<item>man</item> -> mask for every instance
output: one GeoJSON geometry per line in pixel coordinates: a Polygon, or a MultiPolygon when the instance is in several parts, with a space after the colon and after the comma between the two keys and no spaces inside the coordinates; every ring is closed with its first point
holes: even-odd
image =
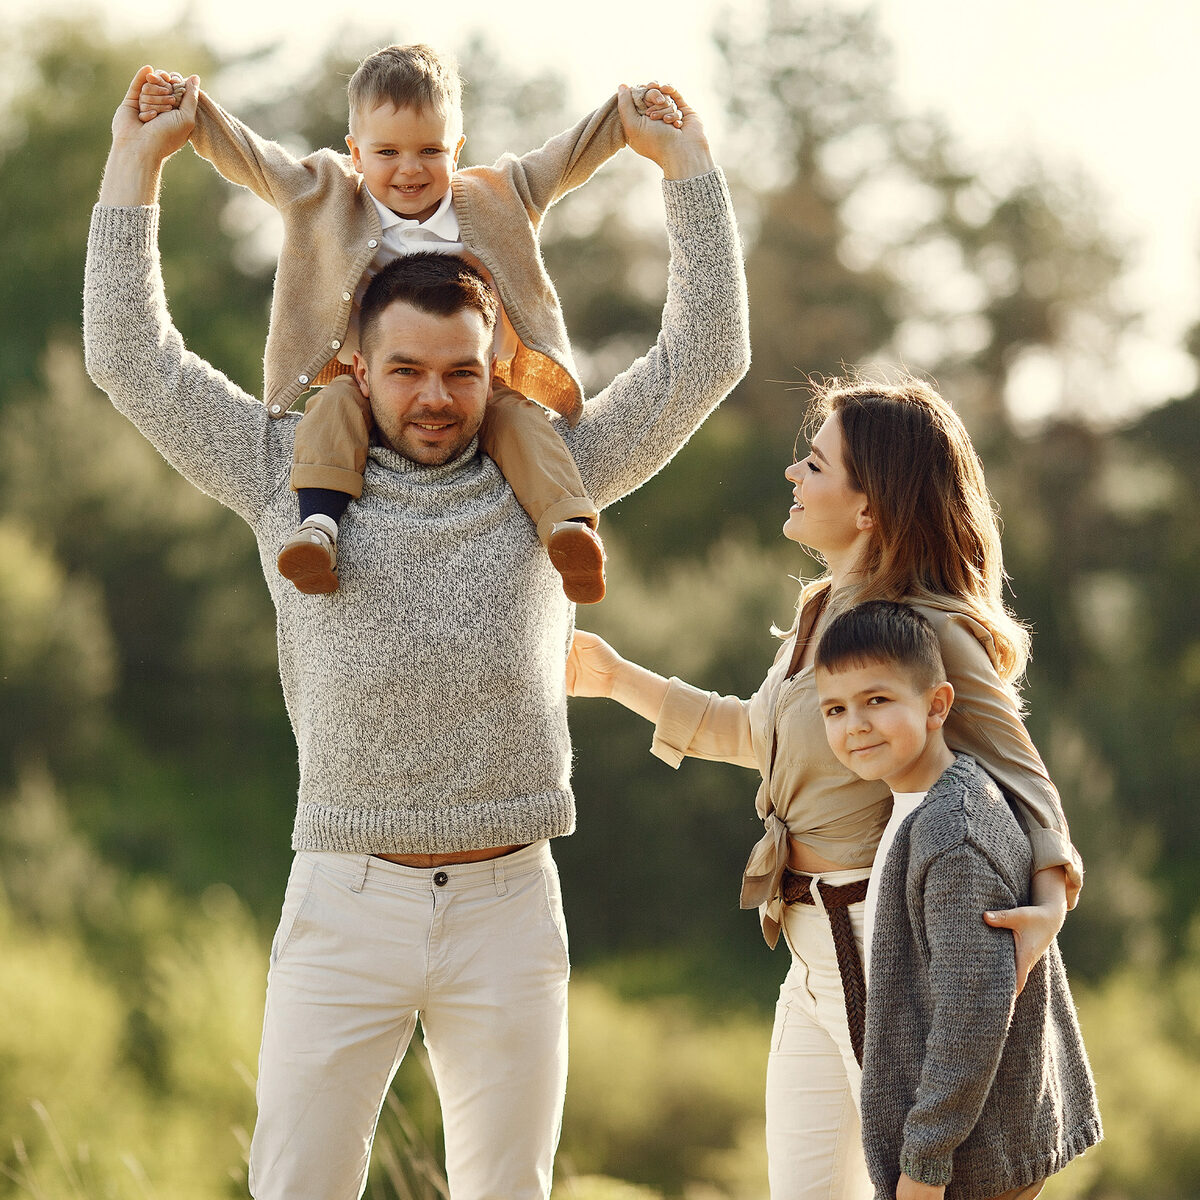
{"type": "MultiPolygon", "coordinates": [[[[563,676],[574,613],[511,490],[473,438],[491,380],[486,313],[469,300],[425,307],[405,280],[362,319],[368,327],[357,371],[381,434],[368,463],[362,500],[341,534],[354,568],[328,598],[301,595],[274,571],[274,554],[295,520],[288,479],[296,420],[279,420],[186,349],[166,310],[157,255],[157,199],[162,163],[189,139],[198,82],[192,78],[180,108],[143,125],[137,118],[138,75],[114,118],[112,146],[89,240],[84,323],[88,369],[117,405],[185,477],[245,518],[255,534],[276,609],[281,680],[299,751],[300,788],[293,840],[296,857],[272,954],[258,1083],[259,1116],[251,1151],[251,1191],[260,1200],[338,1200],[361,1196],[378,1109],[420,1016],[442,1105],[449,1182],[454,1199],[547,1197],[565,1087],[567,950],[550,839],[575,827],[563,676]]],[[[624,88],[619,106],[629,145],[661,166],[672,260],[662,330],[652,350],[588,403],[578,424],[562,433],[601,508],[640,485],[668,461],[747,369],[748,341],[744,278],[729,198],[695,113],[684,105],[682,129],[638,117],[624,88]]],[[[469,267],[454,266],[461,291],[472,292],[469,267]]]]}

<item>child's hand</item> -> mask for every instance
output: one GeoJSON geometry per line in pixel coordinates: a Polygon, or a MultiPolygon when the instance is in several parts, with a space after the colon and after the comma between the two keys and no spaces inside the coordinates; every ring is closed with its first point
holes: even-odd
{"type": "Polygon", "coordinates": [[[138,99],[140,121],[147,122],[159,115],[177,108],[183,97],[184,91],[184,79],[178,74],[155,69],[147,78],[142,86],[138,99]]]}
{"type": "Polygon", "coordinates": [[[612,697],[614,674],[622,659],[602,638],[577,628],[566,664],[567,695],[587,697],[612,697]]]}
{"type": "Polygon", "coordinates": [[[651,82],[630,88],[638,114],[680,128],[683,122],[683,116],[673,97],[671,86],[651,82]]]}
{"type": "Polygon", "coordinates": [[[946,1187],[923,1184],[902,1173],[897,1186],[896,1195],[896,1200],[943,1200],[946,1187]]]}

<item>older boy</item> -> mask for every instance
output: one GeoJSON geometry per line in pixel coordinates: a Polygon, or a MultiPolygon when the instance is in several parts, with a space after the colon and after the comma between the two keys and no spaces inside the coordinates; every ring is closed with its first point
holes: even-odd
{"type": "MultiPolygon", "coordinates": [[[[456,1200],[546,1200],[566,1079],[567,946],[550,839],[571,833],[575,819],[563,673],[573,614],[511,490],[471,433],[482,418],[490,376],[487,304],[465,300],[452,311],[389,288],[411,280],[414,256],[400,257],[373,282],[381,318],[362,347],[372,408],[382,439],[371,447],[358,518],[346,532],[360,564],[333,600],[313,604],[269,569],[294,505],[287,486],[297,419],[272,420],[264,406],[187,350],[167,311],[157,253],[158,194],[163,161],[187,142],[196,114],[198,81],[192,76],[179,109],[147,124],[138,122],[138,95],[150,67],[137,74],[114,118],[112,146],[90,232],[84,298],[84,344],[91,375],[185,478],[242,516],[255,534],[277,617],[280,676],[301,759],[293,841],[296,858],[272,955],[259,1070],[259,1117],[251,1148],[252,1193],[260,1200],[325,1200],[362,1195],[375,1121],[419,1018],[442,1102],[449,1190],[456,1200]],[[467,370],[450,406],[462,452],[437,467],[407,455],[409,424],[425,422],[426,385],[451,381],[467,370]],[[416,374],[386,372],[397,361],[416,374]]],[[[585,404],[579,422],[562,433],[600,506],[612,503],[660,470],[747,369],[749,349],[744,275],[728,192],[708,150],[701,120],[684,104],[681,130],[640,118],[623,88],[618,109],[631,146],[660,165],[671,256],[662,331],[646,355],[585,404]]],[[[424,265],[444,264],[470,295],[488,294],[480,276],[454,256],[429,255],[424,265]]]]}
{"type": "Polygon", "coordinates": [[[1102,1137],[1091,1075],[1057,945],[1052,945],[1017,996],[1013,939],[970,914],[1028,904],[1030,853],[1028,841],[995,784],[971,758],[951,753],[941,731],[953,701],[934,629],[911,606],[875,600],[848,611],[831,622],[815,652],[815,677],[829,744],[840,761],[863,779],[882,780],[894,791],[895,807],[871,871],[876,913],[866,912],[868,988],[861,1100],[863,1137],[869,1171],[878,1198],[946,1200],[1032,1200],[1049,1176],[1102,1137]]]}
{"type": "MultiPolygon", "coordinates": [[[[348,502],[360,496],[371,425],[370,401],[351,375],[361,299],[371,278],[398,255],[424,250],[474,254],[490,274],[503,303],[494,343],[497,359],[495,392],[479,437],[532,520],[571,601],[593,604],[604,596],[604,551],[595,530],[599,514],[567,449],[546,418],[546,408],[578,420],[582,395],[558,300],[542,262],[537,232],[546,209],[585,180],[625,143],[614,97],[567,132],[520,159],[508,155],[491,168],[456,169],[463,142],[460,81],[453,63],[424,45],[389,46],[364,59],[349,82],[349,156],[322,149],[300,161],[233,118],[202,92],[191,144],[227,178],[252,190],[282,213],[284,234],[266,350],[266,401],[272,417],[282,416],[308,388],[328,383],[308,404],[297,434],[291,485],[299,494],[301,525],[282,545],[277,567],[301,592],[324,595],[339,588],[337,537],[348,502]]],[[[158,71],[144,83],[139,100],[142,121],[173,108],[181,93],[181,78],[158,71]]],[[[677,124],[679,112],[669,96],[642,88],[633,94],[641,112],[677,124]]],[[[435,459],[446,428],[432,419],[425,440],[435,459]]]]}

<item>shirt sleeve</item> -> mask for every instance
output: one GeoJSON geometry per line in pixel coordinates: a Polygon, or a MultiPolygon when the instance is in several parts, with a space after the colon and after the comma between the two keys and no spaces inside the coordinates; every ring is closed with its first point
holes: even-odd
{"type": "Polygon", "coordinates": [[[591,496],[601,509],[635,489],[664,467],[748,370],[750,356],[746,289],[741,249],[729,195],[720,170],[694,178],[663,181],[670,255],[667,296],[656,345],[584,406],[583,415],[573,429],[558,423],[591,496]]]}
{"type": "Polygon", "coordinates": [[[271,421],[264,406],[187,349],[167,310],[158,251],[159,207],[98,207],[94,209],[88,243],[84,295],[84,340],[86,364],[92,379],[185,478],[253,524],[270,498],[287,485],[295,420],[271,421]]]}
{"type": "Polygon", "coordinates": [[[672,676],[655,726],[651,752],[676,769],[685,757],[694,757],[757,768],[750,717],[750,702],[701,690],[672,676]]]}
{"type": "Polygon", "coordinates": [[[1017,804],[1018,814],[1032,846],[1034,871],[1058,865],[1066,868],[1068,907],[1075,907],[1083,877],[1082,860],[1071,842],[1068,825],[1058,793],[1024,725],[1013,691],[1003,684],[979,636],[987,634],[969,615],[924,609],[937,629],[949,682],[955,689],[954,703],[945,730],[946,742],[953,750],[972,755],[1017,804]]]}

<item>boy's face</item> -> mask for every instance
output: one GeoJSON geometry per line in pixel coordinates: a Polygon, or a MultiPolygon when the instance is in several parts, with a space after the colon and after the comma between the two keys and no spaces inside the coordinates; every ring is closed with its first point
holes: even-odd
{"type": "Polygon", "coordinates": [[[355,168],[362,174],[366,187],[374,198],[398,215],[421,222],[432,215],[448,190],[465,139],[457,134],[457,120],[454,114],[443,115],[428,108],[396,108],[389,101],[371,110],[352,114],[351,131],[346,138],[355,168]]]}
{"type": "Polygon", "coordinates": [[[815,675],[821,711],[829,743],[837,759],[862,779],[883,780],[895,792],[926,792],[952,759],[940,733],[953,699],[953,688],[946,681],[927,688],[919,687],[910,670],[890,662],[876,661],[832,671],[818,669],[815,675]]]}

